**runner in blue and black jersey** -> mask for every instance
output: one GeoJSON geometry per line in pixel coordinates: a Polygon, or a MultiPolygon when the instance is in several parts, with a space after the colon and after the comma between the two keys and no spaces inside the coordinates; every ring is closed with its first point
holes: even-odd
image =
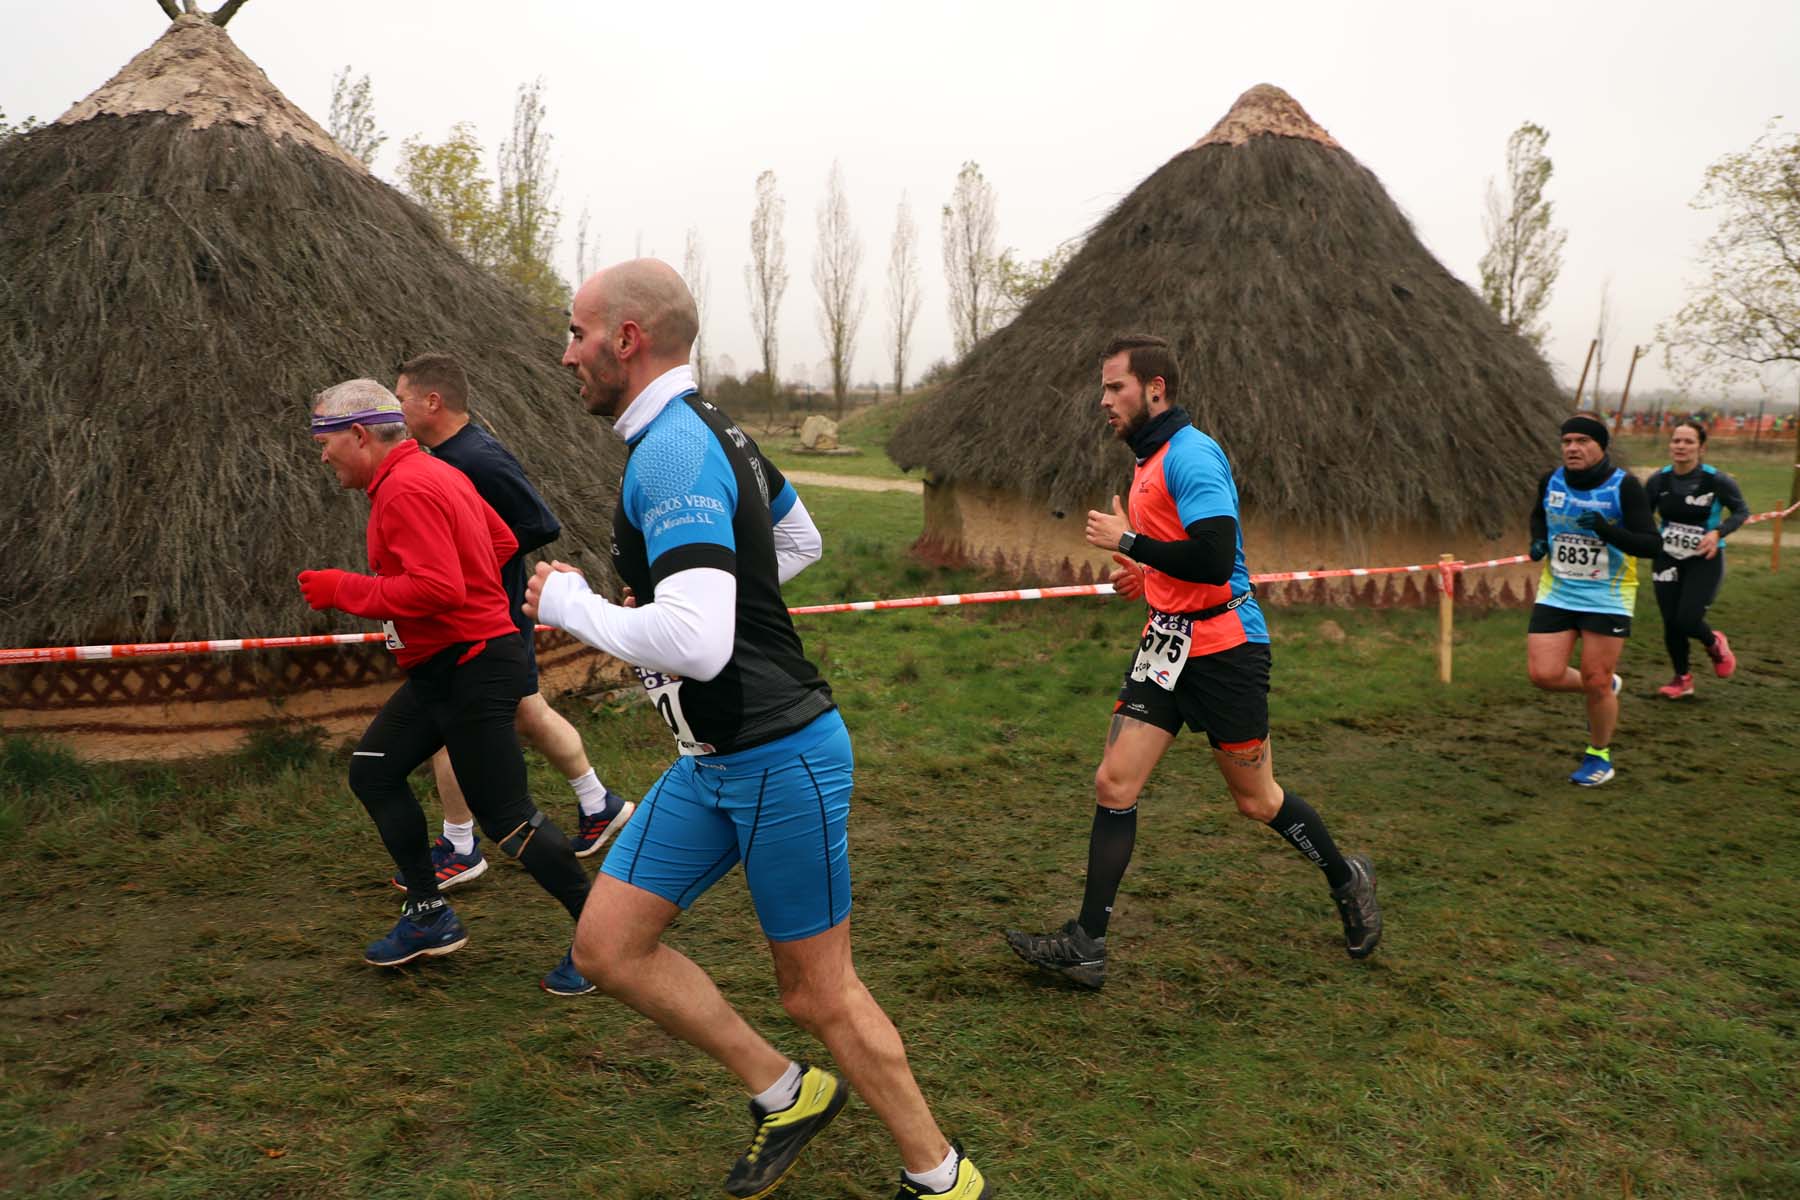
{"type": "Polygon", "coordinates": [[[1637,589],[1637,558],[1652,556],[1659,544],[1644,487],[1629,472],[1613,465],[1607,454],[1608,430],[1596,419],[1578,413],[1561,426],[1562,465],[1541,478],[1530,521],[1531,558],[1545,561],[1528,627],[1528,673],[1533,684],[1543,690],[1585,693],[1590,738],[1581,763],[1569,779],[1580,786],[1598,786],[1614,777],[1611,740],[1616,729],[1621,682],[1616,670],[1624,642],[1629,636],[1637,589]],[[1579,669],[1570,666],[1569,659],[1577,638],[1583,643],[1579,669]]]}
{"type": "Polygon", "coordinates": [[[1113,584],[1121,595],[1146,597],[1150,614],[1118,698],[1099,770],[1084,901],[1079,915],[1051,934],[1006,930],[1007,942],[1023,960],[1094,989],[1103,985],[1106,972],[1106,934],[1114,900],[1134,848],[1138,795],[1183,726],[1206,734],[1224,782],[1242,815],[1268,825],[1323,871],[1342,918],[1347,951],[1356,959],[1370,955],[1383,932],[1373,865],[1365,855],[1341,855],[1323,821],[1305,800],[1280,786],[1273,773],[1267,702],[1271,657],[1267,625],[1254,597],[1244,556],[1235,483],[1223,450],[1176,405],[1179,369],[1166,341],[1146,334],[1116,337],[1101,354],[1101,407],[1115,436],[1128,443],[1136,459],[1129,515],[1115,496],[1112,513],[1089,512],[1085,534],[1090,545],[1116,551],[1113,584]]]}
{"type": "Polygon", "coordinates": [[[672,919],[740,862],[771,953],[785,1008],[825,1044],[851,1084],[890,1129],[904,1163],[900,1197],[943,1196],[974,1200],[987,1193],[980,1171],[942,1135],[911,1073],[898,1032],[855,974],[850,939],[851,890],[846,831],[854,768],[850,738],[825,681],[808,659],[783,602],[780,584],[820,556],[821,540],[792,486],[729,417],[697,394],[688,360],[699,323],[694,300],[677,272],[657,260],[623,262],[586,281],[574,299],[565,365],[575,370],[589,411],[610,420],[630,449],[614,526],[614,562],[629,591],[625,604],[609,604],[565,566],[541,564],[528,590],[527,611],[636,666],[650,699],[676,739],[680,757],[653,785],[608,855],[578,930],[574,963],[587,978],[736,1073],[750,1093],[756,1136],[725,1182],[729,1196],[763,1197],[775,1188],[807,1143],[842,1109],[847,1091],[831,1073],[790,1060],[749,1026],[697,965],[661,941],[672,919]]]}
{"type": "Polygon", "coordinates": [[[1725,571],[1725,538],[1742,525],[1750,512],[1738,484],[1728,475],[1701,461],[1707,436],[1704,424],[1689,419],[1672,428],[1669,446],[1672,463],[1649,477],[1645,484],[1648,501],[1661,526],[1661,545],[1653,561],[1652,582],[1664,625],[1665,643],[1675,675],[1658,693],[1673,700],[1694,694],[1689,662],[1689,641],[1698,641],[1714,665],[1716,675],[1722,678],[1734,674],[1737,660],[1724,633],[1708,627],[1705,614],[1717,596],[1725,571]]]}

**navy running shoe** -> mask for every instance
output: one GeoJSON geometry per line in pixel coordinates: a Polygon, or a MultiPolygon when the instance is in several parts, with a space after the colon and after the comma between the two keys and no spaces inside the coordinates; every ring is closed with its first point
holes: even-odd
{"type": "Polygon", "coordinates": [[[635,810],[636,804],[614,793],[608,788],[605,792],[605,806],[601,813],[591,815],[584,812],[580,814],[577,836],[570,842],[577,857],[588,857],[600,851],[623,826],[635,810]]]}
{"type": "Polygon", "coordinates": [[[447,955],[462,947],[469,940],[466,928],[447,903],[441,897],[421,903],[409,901],[403,908],[401,918],[387,935],[368,946],[365,951],[365,962],[382,967],[397,967],[418,958],[447,955]]]}
{"type": "MultiPolygon", "coordinates": [[[[479,835],[474,836],[471,852],[467,855],[459,854],[447,837],[440,835],[431,846],[431,859],[438,887],[441,892],[475,880],[488,870],[488,863],[479,849],[479,835]]],[[[391,886],[403,892],[408,890],[403,878],[397,874],[389,879],[391,886]]]]}
{"type": "Polygon", "coordinates": [[[542,989],[554,995],[574,997],[595,991],[595,985],[580,974],[572,962],[572,949],[556,967],[546,974],[540,982],[542,989]]]}

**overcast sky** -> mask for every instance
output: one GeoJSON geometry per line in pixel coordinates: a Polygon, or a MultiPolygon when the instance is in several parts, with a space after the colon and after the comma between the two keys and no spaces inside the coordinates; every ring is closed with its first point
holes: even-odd
{"type": "MultiPolygon", "coordinates": [[[[326,125],[332,74],[347,64],[372,76],[377,122],[389,136],[375,170],[391,180],[402,138],[441,139],[456,121],[472,121],[491,154],[507,131],[518,84],[543,77],[563,208],[561,272],[572,277],[576,220],[586,206],[605,262],[651,252],[680,265],[687,228],[697,226],[710,260],[706,336],[743,371],[756,363],[744,282],[754,178],[773,168],[787,203],[788,292],[781,313],[781,363],[815,366],[824,355],[811,276],[817,208],[833,158],[841,162],[863,247],[868,300],[854,376],[887,378],[885,268],[897,202],[908,194],[920,229],[924,295],[910,374],[951,351],[938,237],[939,213],[963,161],[976,160],[997,192],[1001,244],[1035,258],[1084,231],[1158,166],[1196,140],[1254,83],[1279,84],[1383,182],[1440,261],[1466,281],[1477,280],[1485,184],[1502,171],[1506,137],[1526,119],[1549,129],[1556,222],[1568,232],[1564,269],[1548,312],[1552,364],[1572,387],[1610,278],[1617,344],[1604,379],[1610,392],[1622,385],[1628,350],[1677,309],[1710,219],[1688,207],[1711,160],[1749,144],[1775,116],[1792,131],[1800,62],[1800,4],[1789,0],[1463,3],[1108,3],[699,3],[632,6],[534,0],[370,0],[332,5],[299,0],[250,0],[228,29],[286,95],[326,125]]],[[[105,81],[167,26],[154,0],[0,0],[0,109],[50,120],[105,81]]],[[[1639,364],[1637,387],[1667,384],[1659,351],[1639,364]]]]}

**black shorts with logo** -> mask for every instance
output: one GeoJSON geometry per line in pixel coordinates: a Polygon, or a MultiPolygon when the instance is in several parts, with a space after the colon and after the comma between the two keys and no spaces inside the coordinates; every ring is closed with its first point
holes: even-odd
{"type": "Polygon", "coordinates": [[[1554,634],[1572,631],[1624,638],[1630,637],[1631,617],[1622,615],[1579,611],[1541,603],[1533,605],[1527,631],[1532,634],[1554,634]]]}
{"type": "Polygon", "coordinates": [[[1223,651],[1188,658],[1171,692],[1149,680],[1133,681],[1129,666],[1114,709],[1115,716],[1128,716],[1177,735],[1184,723],[1195,732],[1205,732],[1212,746],[1263,740],[1269,735],[1268,698],[1272,652],[1268,643],[1246,642],[1223,651]]]}

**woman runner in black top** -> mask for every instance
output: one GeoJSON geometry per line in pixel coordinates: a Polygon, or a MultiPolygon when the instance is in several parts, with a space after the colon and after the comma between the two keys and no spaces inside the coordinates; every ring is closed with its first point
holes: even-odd
{"type": "Polygon", "coordinates": [[[1707,435],[1702,423],[1690,419],[1675,425],[1670,438],[1671,464],[1648,478],[1645,488],[1661,529],[1661,546],[1653,561],[1653,585],[1664,625],[1665,643],[1675,675],[1657,694],[1674,700],[1694,694],[1689,662],[1689,639],[1699,641],[1722,679],[1734,673],[1737,661],[1724,634],[1707,626],[1705,612],[1716,597],[1724,575],[1724,539],[1742,525],[1749,512],[1738,484],[1728,475],[1701,462],[1707,435]]]}

